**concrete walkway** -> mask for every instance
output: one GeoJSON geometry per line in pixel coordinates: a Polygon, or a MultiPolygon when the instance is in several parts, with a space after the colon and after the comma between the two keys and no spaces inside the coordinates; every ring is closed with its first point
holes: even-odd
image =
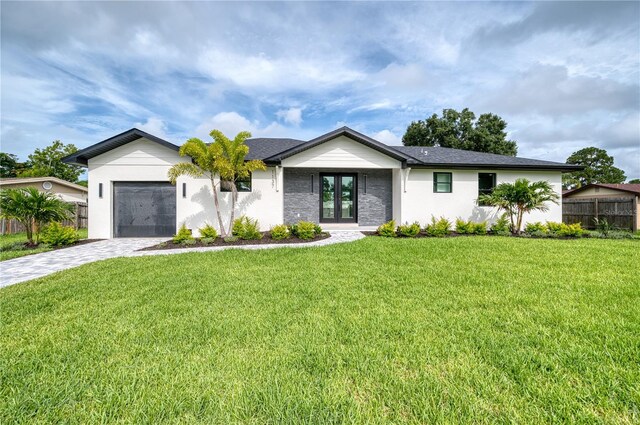
{"type": "Polygon", "coordinates": [[[150,251],[138,251],[139,249],[155,245],[168,239],[166,238],[129,238],[104,240],[74,247],[21,257],[0,262],[0,288],[41,277],[57,272],[93,262],[111,258],[156,255],[170,255],[191,252],[198,252],[217,251],[225,249],[270,249],[282,247],[293,247],[298,248],[329,245],[339,243],[354,241],[365,237],[360,231],[330,231],[330,238],[308,243],[218,247],[206,247],[150,251]]]}

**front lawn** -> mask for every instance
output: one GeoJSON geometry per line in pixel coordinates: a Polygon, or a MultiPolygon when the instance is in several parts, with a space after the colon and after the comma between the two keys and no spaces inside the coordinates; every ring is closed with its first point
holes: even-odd
{"type": "Polygon", "coordinates": [[[487,237],[402,240],[369,237],[353,243],[314,248],[214,252],[108,260],[0,290],[0,423],[31,422],[95,423],[382,423],[639,423],[640,412],[640,243],[629,240],[554,240],[487,237]]]}
{"type": "MultiPolygon", "coordinates": [[[[0,261],[2,261],[38,253],[45,252],[52,250],[53,248],[42,243],[34,247],[26,246],[27,240],[26,233],[16,233],[12,234],[0,235],[0,261]]],[[[78,231],[81,240],[87,238],[87,229],[79,229],[78,231]]]]}

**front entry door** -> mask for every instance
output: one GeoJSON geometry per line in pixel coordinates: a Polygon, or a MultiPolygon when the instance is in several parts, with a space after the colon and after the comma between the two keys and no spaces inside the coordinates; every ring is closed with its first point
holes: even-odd
{"type": "Polygon", "coordinates": [[[320,174],[320,182],[321,186],[320,191],[321,195],[320,200],[320,222],[349,222],[353,223],[357,222],[357,174],[328,174],[320,174]]]}

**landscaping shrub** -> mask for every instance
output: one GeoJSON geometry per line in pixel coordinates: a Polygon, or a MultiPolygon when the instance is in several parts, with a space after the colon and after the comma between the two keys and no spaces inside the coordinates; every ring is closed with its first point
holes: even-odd
{"type": "Polygon", "coordinates": [[[396,229],[396,225],[394,220],[391,220],[381,225],[377,228],[377,234],[384,237],[395,237],[397,236],[396,229]]]}
{"type": "Polygon", "coordinates": [[[567,237],[565,236],[574,237],[581,237],[585,231],[582,228],[580,223],[576,223],[568,225],[564,223],[551,222],[547,222],[546,226],[550,234],[557,237],[567,237]]]}
{"type": "Polygon", "coordinates": [[[420,226],[418,222],[415,222],[411,224],[407,224],[398,226],[398,232],[401,236],[406,237],[416,237],[420,232],[420,226]]]}
{"type": "Polygon", "coordinates": [[[244,228],[244,223],[245,217],[244,215],[237,218],[233,221],[232,228],[232,232],[231,232],[233,236],[237,236],[239,237],[242,232],[244,228]]]}
{"type": "Polygon", "coordinates": [[[176,235],[172,239],[174,243],[179,244],[183,244],[185,241],[194,240],[190,230],[185,227],[187,226],[183,223],[180,228],[176,235]]]}
{"type": "Polygon", "coordinates": [[[319,224],[315,223],[314,226],[314,231],[316,235],[320,235],[323,231],[322,227],[319,224]]]}
{"type": "Polygon", "coordinates": [[[543,232],[541,233],[547,233],[547,228],[543,223],[539,222],[534,222],[532,223],[527,223],[525,227],[525,232],[530,234],[543,232]]]}
{"type": "Polygon", "coordinates": [[[486,235],[487,233],[487,225],[486,220],[482,222],[472,223],[474,227],[473,232],[475,234],[482,235],[486,235]]]}
{"type": "Polygon", "coordinates": [[[181,242],[182,245],[195,245],[197,241],[193,238],[191,239],[187,239],[181,242]]]}
{"type": "Polygon", "coordinates": [[[297,237],[301,239],[306,240],[314,239],[316,235],[316,231],[315,230],[316,224],[312,222],[303,221],[299,221],[299,222],[292,226],[292,231],[297,237]]]}
{"type": "Polygon", "coordinates": [[[461,219],[457,219],[456,222],[456,233],[461,234],[474,234],[475,232],[475,226],[473,222],[471,221],[465,221],[461,219]]]}
{"type": "Polygon", "coordinates": [[[41,233],[41,240],[46,244],[53,246],[61,246],[73,244],[79,240],[78,232],[71,226],[64,226],[58,222],[52,222],[43,229],[41,233]]]}
{"type": "Polygon", "coordinates": [[[215,243],[215,237],[211,238],[212,237],[205,237],[201,239],[201,242],[205,245],[210,245],[215,243]]]}
{"type": "Polygon", "coordinates": [[[277,240],[281,240],[289,238],[291,233],[289,228],[288,226],[284,224],[280,224],[280,225],[273,226],[270,230],[271,236],[272,239],[277,240]]]}
{"type": "Polygon", "coordinates": [[[431,218],[431,224],[428,224],[425,228],[425,232],[428,236],[439,237],[443,237],[449,234],[452,225],[450,221],[443,217],[436,219],[433,215],[431,218]]]}
{"type": "Polygon", "coordinates": [[[491,232],[497,235],[510,235],[510,226],[509,219],[507,213],[503,213],[496,222],[492,224],[490,228],[491,232]]]}
{"type": "Polygon", "coordinates": [[[594,218],[594,222],[596,229],[603,237],[607,237],[609,233],[615,230],[617,230],[616,227],[605,218],[597,219],[599,218],[594,218]]]}
{"type": "Polygon", "coordinates": [[[212,225],[207,223],[203,227],[199,229],[200,237],[204,239],[204,238],[208,238],[215,239],[218,235],[217,231],[212,225]]]}
{"type": "Polygon", "coordinates": [[[259,223],[257,219],[251,219],[245,216],[243,216],[238,219],[234,220],[232,231],[232,235],[240,238],[246,240],[258,240],[262,239],[263,235],[260,231],[259,223]]]}
{"type": "Polygon", "coordinates": [[[228,236],[228,237],[223,238],[224,242],[230,243],[238,241],[239,238],[236,236],[228,236]]]}

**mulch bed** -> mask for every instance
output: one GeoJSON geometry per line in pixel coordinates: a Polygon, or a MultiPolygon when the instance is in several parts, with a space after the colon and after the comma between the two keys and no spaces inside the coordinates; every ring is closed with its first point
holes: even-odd
{"type": "Polygon", "coordinates": [[[329,233],[323,233],[310,240],[304,240],[294,236],[287,239],[277,240],[271,238],[269,232],[263,232],[263,238],[259,240],[245,240],[241,239],[231,242],[225,242],[223,238],[219,237],[212,243],[206,244],[202,243],[200,239],[196,239],[196,243],[191,245],[177,244],[170,240],[157,245],[140,249],[139,251],[168,250],[174,249],[195,248],[208,247],[231,246],[265,245],[270,244],[297,244],[308,243],[326,239],[330,236],[329,233]]]}
{"type": "MultiPolygon", "coordinates": [[[[567,239],[571,240],[589,238],[593,237],[590,234],[586,233],[580,237],[566,236],[558,236],[554,237],[548,236],[547,237],[535,236],[521,234],[517,235],[510,234],[506,235],[499,235],[488,232],[488,233],[483,235],[477,234],[461,234],[453,232],[443,236],[431,236],[422,232],[414,237],[410,237],[399,235],[396,237],[399,239],[433,238],[469,237],[481,236],[512,237],[527,239],[567,239]]],[[[383,237],[375,231],[362,231],[366,236],[383,237]]]]}

